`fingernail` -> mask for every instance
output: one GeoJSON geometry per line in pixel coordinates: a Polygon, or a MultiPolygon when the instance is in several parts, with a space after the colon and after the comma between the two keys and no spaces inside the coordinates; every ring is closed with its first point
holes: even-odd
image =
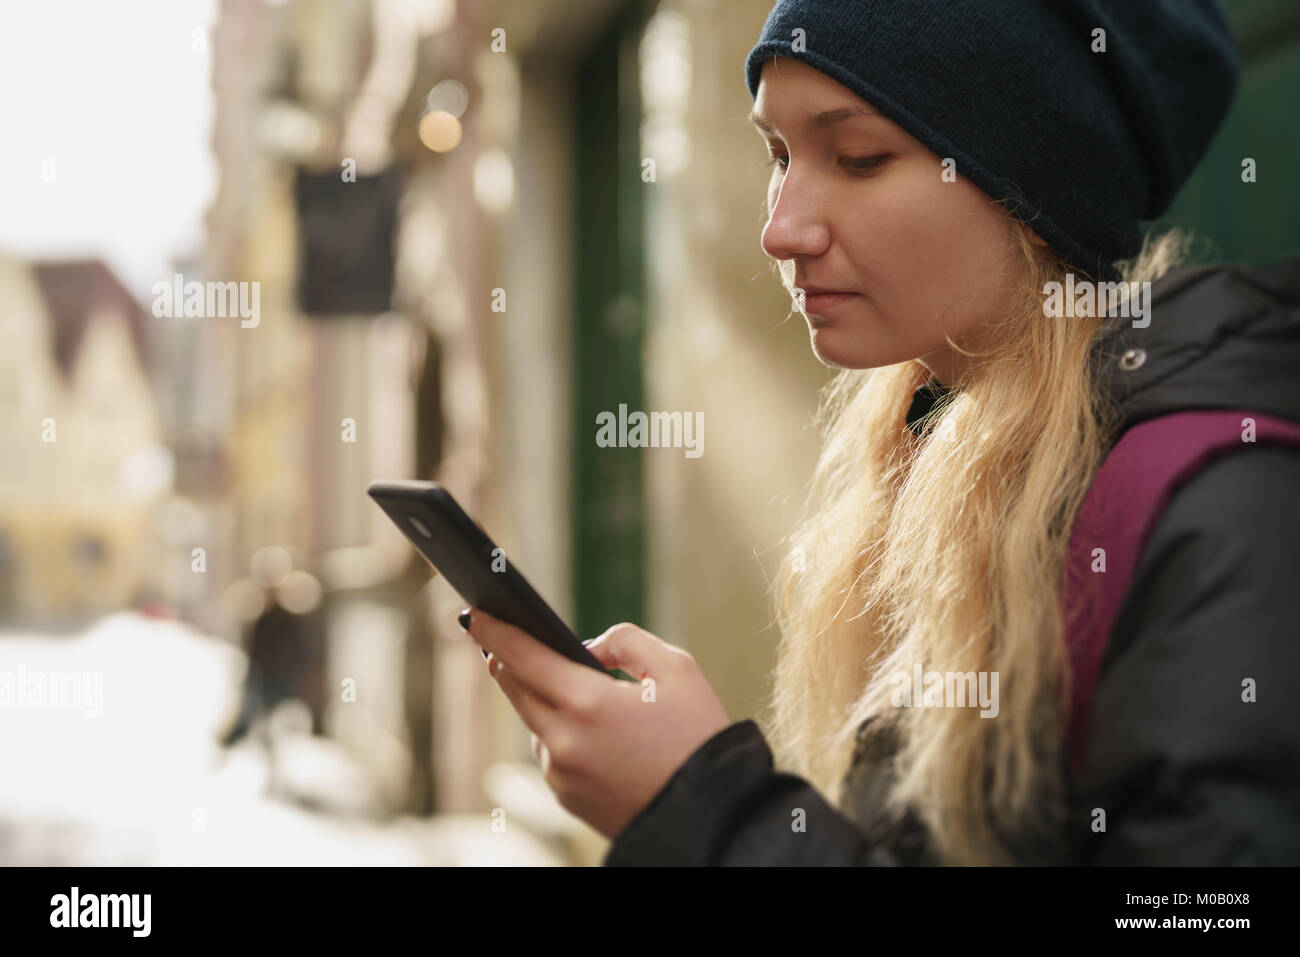
{"type": "Polygon", "coordinates": [[[471,620],[471,615],[469,609],[465,609],[458,615],[458,622],[462,628],[468,632],[471,620]]]}

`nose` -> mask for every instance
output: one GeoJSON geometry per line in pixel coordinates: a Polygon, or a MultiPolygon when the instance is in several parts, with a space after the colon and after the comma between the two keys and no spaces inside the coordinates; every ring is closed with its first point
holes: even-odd
{"type": "Polygon", "coordinates": [[[822,198],[816,184],[806,179],[797,179],[793,172],[787,172],[781,181],[775,203],[769,199],[770,215],[762,233],[761,247],[768,256],[778,260],[790,260],[799,257],[815,257],[825,252],[830,242],[830,229],[822,210],[822,198]]]}

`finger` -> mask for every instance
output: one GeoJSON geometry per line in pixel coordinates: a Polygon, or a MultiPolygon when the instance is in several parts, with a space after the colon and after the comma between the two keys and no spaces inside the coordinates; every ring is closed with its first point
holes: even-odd
{"type": "Polygon", "coordinates": [[[593,691],[594,683],[608,679],[590,668],[571,661],[525,632],[476,608],[471,610],[470,636],[506,666],[516,679],[554,707],[565,702],[589,697],[593,691]]]}
{"type": "Polygon", "coordinates": [[[665,654],[674,651],[673,647],[640,628],[627,623],[621,623],[613,626],[585,647],[607,669],[618,668],[640,679],[661,672],[665,661],[665,654]]]}
{"type": "Polygon", "coordinates": [[[525,724],[533,733],[534,737],[545,738],[554,728],[559,716],[557,710],[549,703],[535,694],[524,684],[500,660],[489,663],[493,676],[525,724]]]}

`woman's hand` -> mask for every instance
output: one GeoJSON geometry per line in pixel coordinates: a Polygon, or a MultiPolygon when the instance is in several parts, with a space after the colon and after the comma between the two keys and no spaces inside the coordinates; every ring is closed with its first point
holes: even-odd
{"type": "Polygon", "coordinates": [[[533,747],[545,778],[562,806],[612,840],[651,800],[692,753],[732,722],[691,655],[628,623],[614,625],[586,647],[608,669],[617,667],[641,679],[640,684],[614,678],[569,660],[532,637],[478,609],[472,609],[468,634],[489,653],[488,668],[526,725],[533,731],[533,747]]]}

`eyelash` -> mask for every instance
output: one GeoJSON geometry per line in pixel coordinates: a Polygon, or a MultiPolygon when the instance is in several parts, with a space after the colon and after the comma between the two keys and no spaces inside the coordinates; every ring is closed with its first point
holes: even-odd
{"type": "MultiPolygon", "coordinates": [[[[867,172],[879,166],[888,158],[884,154],[879,156],[850,158],[845,164],[855,172],[867,172]]],[[[778,162],[786,157],[773,154],[769,158],[765,165],[769,167],[778,166],[784,171],[789,167],[778,162]]]]}

